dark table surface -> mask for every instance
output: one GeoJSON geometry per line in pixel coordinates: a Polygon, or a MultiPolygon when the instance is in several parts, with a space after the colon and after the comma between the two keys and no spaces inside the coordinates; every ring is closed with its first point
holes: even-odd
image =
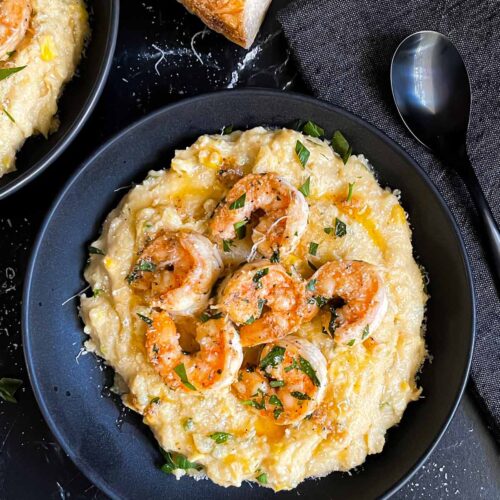
{"type": "MultiPolygon", "coordinates": [[[[18,394],[18,405],[0,401],[0,498],[105,498],[102,494],[79,472],[53,438],[40,413],[31,390],[23,358],[20,322],[22,287],[29,254],[40,225],[55,196],[69,177],[95,148],[124,127],[157,108],[183,98],[217,89],[247,86],[260,86],[307,92],[296,72],[273,14],[288,1],[275,0],[257,42],[249,52],[232,45],[220,36],[204,29],[202,24],[175,2],[164,0],[122,1],[120,34],[111,75],[97,109],[78,138],[60,159],[31,184],[0,204],[0,375],[21,378],[24,383],[18,394]]],[[[468,390],[449,428],[434,453],[408,484],[397,493],[395,498],[444,498],[489,499],[500,498],[500,465],[498,447],[478,410],[470,390],[468,390]]],[[[85,192],[81,203],[85,205],[85,192]]]]}

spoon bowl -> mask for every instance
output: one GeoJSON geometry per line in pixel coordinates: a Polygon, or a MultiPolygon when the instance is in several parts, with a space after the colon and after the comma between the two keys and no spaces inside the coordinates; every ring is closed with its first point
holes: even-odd
{"type": "Polygon", "coordinates": [[[489,255],[492,275],[500,291],[500,232],[467,154],[466,142],[471,106],[471,89],[466,67],[460,54],[449,38],[440,33],[432,31],[422,31],[413,34],[404,39],[397,48],[392,59],[390,74],[393,97],[399,113],[405,125],[418,141],[433,151],[445,162],[461,174],[475,204],[478,215],[482,222],[484,243],[489,255]]]}
{"type": "Polygon", "coordinates": [[[441,33],[430,31],[422,31],[409,36],[401,42],[394,54],[391,67],[391,85],[394,99],[402,120],[413,135],[425,146],[443,154],[449,145],[465,141],[469,120],[471,101],[470,83],[465,65],[458,51],[449,39],[441,33]]]}

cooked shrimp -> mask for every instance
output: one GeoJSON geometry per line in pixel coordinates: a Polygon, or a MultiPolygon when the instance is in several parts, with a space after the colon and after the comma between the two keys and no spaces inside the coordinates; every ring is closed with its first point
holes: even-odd
{"type": "Polygon", "coordinates": [[[353,345],[356,341],[365,339],[377,329],[384,317],[387,310],[388,302],[384,280],[374,265],[359,261],[340,260],[326,263],[311,277],[309,289],[313,289],[319,303],[328,306],[329,312],[323,316],[323,325],[326,331],[333,336],[336,343],[353,345]]]}
{"type": "Polygon", "coordinates": [[[327,370],[326,361],[320,350],[307,340],[294,337],[289,337],[274,343],[267,344],[262,351],[258,366],[243,368],[238,375],[238,381],[233,384],[233,388],[238,398],[242,399],[244,404],[254,408],[262,415],[272,418],[277,424],[284,425],[296,423],[312,413],[317,406],[322,400],[327,381],[327,370]]]}
{"type": "Polygon", "coordinates": [[[189,354],[184,352],[179,342],[180,335],[172,318],[164,311],[153,313],[150,326],[147,331],[145,344],[149,359],[166,384],[172,389],[194,390],[201,391],[226,387],[233,383],[242,362],[243,356],[238,334],[231,322],[225,318],[217,319],[211,319],[197,326],[195,339],[200,347],[199,351],[189,354]]]}
{"type": "Polygon", "coordinates": [[[3,59],[6,55],[15,50],[24,37],[30,21],[32,7],[31,0],[0,0],[0,60],[3,59]]]}
{"type": "Polygon", "coordinates": [[[201,234],[185,232],[161,232],[145,246],[127,279],[130,284],[134,289],[145,293],[148,300],[152,306],[161,308],[171,313],[180,315],[193,314],[204,310],[207,306],[212,287],[219,276],[222,269],[222,263],[219,252],[215,245],[201,234]]]}
{"type": "Polygon", "coordinates": [[[292,252],[298,243],[307,226],[309,207],[302,193],[283,179],[272,173],[250,174],[238,181],[229,192],[224,203],[218,208],[210,225],[211,237],[218,242],[230,240],[243,236],[246,224],[258,217],[258,221],[253,228],[252,239],[254,246],[262,256],[269,258],[283,256],[292,252]]]}
{"type": "Polygon", "coordinates": [[[241,342],[244,347],[256,345],[273,341],[283,337],[294,331],[304,322],[310,320],[316,311],[307,298],[304,283],[289,275],[281,264],[273,264],[266,259],[258,262],[246,264],[223,284],[219,296],[219,307],[232,321],[241,326],[240,331],[241,342]]]}

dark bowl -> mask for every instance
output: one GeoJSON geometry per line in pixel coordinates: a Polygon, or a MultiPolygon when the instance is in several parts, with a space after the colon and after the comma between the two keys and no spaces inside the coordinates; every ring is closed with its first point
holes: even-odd
{"type": "Polygon", "coordinates": [[[112,61],[116,43],[119,21],[119,0],[88,0],[88,4],[90,12],[91,36],[89,44],[77,70],[77,75],[67,84],[59,101],[58,108],[58,114],[60,121],[60,126],[56,133],[50,135],[47,140],[40,135],[29,138],[18,153],[16,161],[16,170],[5,175],[0,178],[0,199],[5,198],[32,180],[58,158],[80,131],[82,127],[91,114],[105,85],[112,61]]]}
{"type": "Polygon", "coordinates": [[[306,480],[296,490],[278,493],[279,498],[349,498],[364,499],[388,496],[406,482],[430,454],[450,421],[461,397],[468,374],[472,352],[475,317],[471,276],[463,244],[453,217],[436,189],[422,170],[408,155],[381,132],[345,111],[305,96],[264,90],[247,90],[216,93],[190,99],[160,110],[127,129],[101,148],[73,176],[57,199],[42,228],[34,248],[26,278],[23,305],[23,335],[25,355],[32,385],[40,407],[51,429],[69,456],[96,485],[113,498],[228,499],[274,497],[270,490],[245,484],[240,488],[223,489],[211,482],[185,478],[180,481],[159,471],[156,467],[161,460],[157,445],[138,415],[129,414],[124,420],[117,398],[102,397],[104,387],[111,383],[111,373],[94,355],[78,356],[84,336],[75,301],[66,300],[85,287],[82,274],[87,256],[87,245],[95,238],[106,215],[118,202],[125,192],[116,189],[142,181],[150,168],[166,168],[176,148],[188,146],[199,134],[220,131],[224,125],[232,124],[239,129],[257,125],[284,126],[298,118],[310,119],[323,126],[329,134],[339,128],[349,138],[355,152],[364,152],[375,167],[381,184],[401,189],[403,202],[412,223],[415,254],[430,274],[427,342],[433,361],[425,364],[420,380],[424,398],[408,406],[400,425],[389,430],[384,452],[369,457],[364,465],[351,475],[334,473],[320,480],[306,480]]]}

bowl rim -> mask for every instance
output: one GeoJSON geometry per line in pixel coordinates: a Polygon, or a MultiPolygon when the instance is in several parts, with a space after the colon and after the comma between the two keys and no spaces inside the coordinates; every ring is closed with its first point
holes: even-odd
{"type": "Polygon", "coordinates": [[[106,42],[104,53],[104,57],[101,63],[97,77],[84,104],[70,127],[57,142],[54,148],[20,175],[7,182],[4,186],[0,187],[0,200],[4,199],[29,183],[59,158],[77,136],[93,112],[98,101],[107,82],[112,63],[117,41],[119,24],[119,20],[120,0],[109,0],[110,14],[110,18],[108,24],[108,36],[106,42]]]}
{"type": "Polygon", "coordinates": [[[232,95],[273,97],[285,95],[293,99],[305,102],[339,114],[367,129],[408,161],[413,167],[433,194],[446,214],[457,237],[464,266],[471,307],[471,324],[466,366],[462,374],[459,387],[454,396],[454,401],[437,434],[415,464],[395,483],[380,495],[380,499],[388,499],[407,483],[427,460],[438,444],[453,418],[464,393],[470,372],[475,341],[476,321],[476,299],[470,262],[462,236],[454,216],[439,191],[423,168],[398,144],[381,130],[352,113],[322,100],[296,92],[259,88],[244,88],[233,90],[220,90],[187,98],[162,107],[131,124],[113,136],[98,148],[83,162],[69,179],[57,196],[41,225],[31,253],[25,276],[22,303],[22,335],[24,356],[29,378],[34,394],[43,416],[51,431],[68,456],[92,483],[111,498],[118,498],[115,493],[94,470],[90,465],[80,460],[69,444],[65,441],[52,417],[43,397],[31,359],[32,355],[29,326],[29,302],[34,270],[38,253],[52,219],[60,204],[81,176],[106,149],[149,120],[153,120],[165,112],[201,101],[210,100],[215,96],[232,95]]]}

